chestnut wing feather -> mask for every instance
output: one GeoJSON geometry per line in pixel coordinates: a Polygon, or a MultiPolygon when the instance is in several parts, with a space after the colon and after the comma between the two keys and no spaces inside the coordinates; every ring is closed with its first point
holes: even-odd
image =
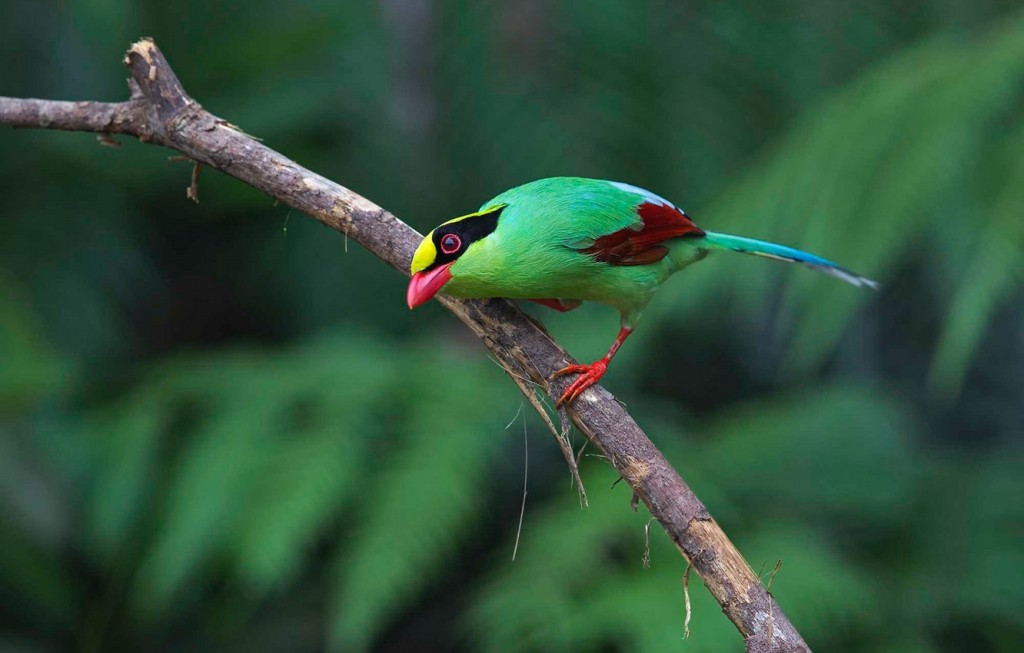
{"type": "Polygon", "coordinates": [[[684,212],[673,206],[651,202],[642,202],[636,209],[641,221],[639,228],[624,228],[596,239],[593,244],[579,251],[593,256],[595,260],[618,266],[648,265],[659,261],[669,253],[669,248],[660,244],[669,239],[685,237],[702,237],[706,233],[691,221],[684,212]]]}

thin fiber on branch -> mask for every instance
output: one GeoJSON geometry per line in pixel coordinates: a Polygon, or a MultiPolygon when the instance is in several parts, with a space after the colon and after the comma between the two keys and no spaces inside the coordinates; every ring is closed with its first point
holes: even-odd
{"type": "MultiPolygon", "coordinates": [[[[124,58],[134,86],[131,100],[121,103],[65,102],[0,97],[0,124],[16,126],[129,135],[174,149],[198,163],[226,173],[346,234],[403,274],[408,274],[410,260],[421,235],[368,199],[305,168],[260,143],[227,122],[207,112],[186,93],[158,47],[148,38],[132,45],[124,58]]],[[[809,651],[807,645],[706,508],[618,402],[605,389],[595,386],[567,410],[572,421],[605,455],[648,508],[704,582],[745,640],[747,651],[759,653],[809,651]]],[[[506,300],[463,301],[441,297],[442,304],[473,330],[513,378],[527,379],[557,399],[570,381],[548,379],[557,370],[574,362],[541,327],[506,300]]],[[[518,387],[529,397],[535,388],[519,381],[518,387]]],[[[530,403],[543,412],[540,402],[530,403]]]]}

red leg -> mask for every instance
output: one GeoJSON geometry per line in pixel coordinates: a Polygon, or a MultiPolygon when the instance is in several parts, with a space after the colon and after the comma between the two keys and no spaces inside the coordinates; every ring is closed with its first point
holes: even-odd
{"type": "Polygon", "coordinates": [[[536,299],[529,299],[528,301],[537,303],[560,312],[567,312],[579,307],[582,302],[575,300],[549,299],[540,298],[536,299]]]}
{"type": "Polygon", "coordinates": [[[570,374],[580,374],[565,391],[556,403],[556,407],[571,403],[588,388],[598,382],[605,373],[610,362],[625,340],[631,332],[630,327],[622,327],[618,335],[605,356],[597,361],[588,365],[581,364],[568,366],[555,373],[552,378],[570,374]]]}

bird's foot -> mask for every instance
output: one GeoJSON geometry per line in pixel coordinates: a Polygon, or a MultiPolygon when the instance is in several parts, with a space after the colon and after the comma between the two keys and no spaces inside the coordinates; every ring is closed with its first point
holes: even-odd
{"type": "Polygon", "coordinates": [[[567,366],[553,374],[552,378],[573,374],[580,374],[565,391],[556,403],[556,407],[570,404],[582,393],[601,379],[607,370],[609,361],[602,359],[588,365],[580,364],[567,366]]]}

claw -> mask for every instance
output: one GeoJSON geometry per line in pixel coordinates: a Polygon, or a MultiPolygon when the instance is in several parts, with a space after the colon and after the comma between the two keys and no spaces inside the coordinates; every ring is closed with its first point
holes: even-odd
{"type": "Polygon", "coordinates": [[[552,379],[571,374],[580,374],[577,378],[570,384],[556,403],[556,409],[565,404],[570,404],[585,391],[600,380],[607,370],[609,363],[631,331],[631,327],[623,326],[605,357],[588,365],[577,364],[568,366],[554,373],[552,379]]]}
{"type": "Polygon", "coordinates": [[[556,378],[571,374],[581,374],[589,371],[589,366],[581,364],[577,364],[573,365],[570,365],[554,373],[551,378],[556,378]]]}
{"type": "Polygon", "coordinates": [[[552,378],[558,377],[570,374],[580,374],[570,385],[556,403],[556,408],[570,404],[585,391],[600,380],[607,370],[608,362],[602,359],[588,365],[570,365],[555,373],[552,378]]]}

